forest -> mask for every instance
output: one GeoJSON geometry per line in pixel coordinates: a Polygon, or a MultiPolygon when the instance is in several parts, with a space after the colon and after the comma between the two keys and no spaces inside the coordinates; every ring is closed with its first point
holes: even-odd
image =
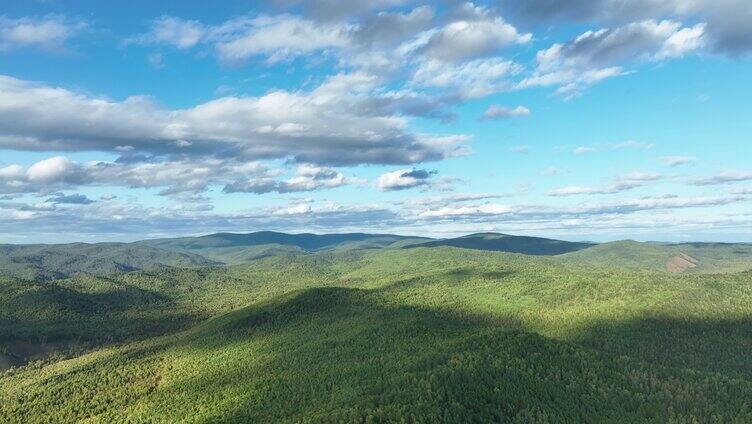
{"type": "MultiPolygon", "coordinates": [[[[752,271],[744,270],[745,246],[737,247],[738,257],[720,263],[732,251],[729,246],[693,246],[691,253],[709,263],[680,273],[652,267],[652,258],[639,270],[632,259],[624,264],[596,257],[614,252],[607,246],[585,256],[589,249],[545,255],[456,247],[450,245],[363,247],[360,239],[356,247],[318,247],[306,253],[284,253],[251,259],[242,264],[174,266],[160,264],[132,271],[91,274],[82,272],[56,279],[29,280],[16,277],[0,278],[0,366],[0,421],[12,423],[51,422],[748,422],[752,416],[752,364],[747,360],[752,338],[752,271]]],[[[681,247],[665,246],[670,255],[681,247]]]]}

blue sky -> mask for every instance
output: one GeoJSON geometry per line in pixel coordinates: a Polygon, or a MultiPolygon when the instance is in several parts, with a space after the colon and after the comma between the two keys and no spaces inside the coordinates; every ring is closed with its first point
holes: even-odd
{"type": "Polygon", "coordinates": [[[744,0],[658,0],[549,2],[545,0],[425,3],[411,0],[337,0],[250,2],[148,2],[52,1],[9,1],[0,6],[0,242],[46,242],[122,240],[228,231],[272,230],[327,232],[363,231],[442,236],[491,231],[597,241],[618,239],[752,241],[752,146],[752,80],[752,11],[744,0]]]}

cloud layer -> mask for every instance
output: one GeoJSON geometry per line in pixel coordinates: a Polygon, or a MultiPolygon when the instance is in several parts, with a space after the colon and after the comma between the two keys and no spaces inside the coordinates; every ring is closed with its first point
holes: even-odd
{"type": "Polygon", "coordinates": [[[223,97],[188,109],[176,110],[163,109],[146,97],[132,97],[119,101],[91,97],[64,89],[34,83],[0,75],[0,148],[35,151],[65,151],[140,152],[155,155],[167,155],[213,157],[238,157],[250,160],[266,158],[289,158],[297,162],[327,165],[388,164],[409,164],[443,159],[457,153],[457,146],[442,138],[408,132],[406,118],[368,107],[377,82],[374,76],[359,73],[334,75],[310,92],[274,91],[260,97],[223,97]]]}

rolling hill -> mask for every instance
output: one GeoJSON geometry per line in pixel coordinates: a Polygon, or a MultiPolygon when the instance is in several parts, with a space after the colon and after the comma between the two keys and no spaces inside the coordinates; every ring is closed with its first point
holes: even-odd
{"type": "Polygon", "coordinates": [[[517,236],[495,233],[477,233],[456,238],[436,240],[411,245],[406,248],[423,247],[432,247],[447,246],[478,250],[499,251],[532,255],[556,255],[581,250],[593,246],[593,243],[573,242],[535,237],[517,236]]]}
{"type": "Polygon", "coordinates": [[[752,366],[747,359],[752,327],[752,276],[749,272],[714,275],[647,273],[564,264],[554,258],[444,247],[425,249],[333,250],[304,255],[267,257],[242,266],[189,269],[159,269],[119,274],[106,278],[81,276],[54,282],[56,293],[28,297],[45,288],[28,282],[0,280],[2,310],[6,342],[50,341],[71,332],[74,341],[100,340],[87,353],[62,360],[55,358],[0,373],[0,421],[5,422],[339,422],[452,422],[473,420],[479,422],[747,422],[752,415],[752,366]],[[117,331],[116,345],[107,343],[107,335],[117,331]],[[31,303],[46,313],[24,312],[31,303]]]}
{"type": "Polygon", "coordinates": [[[163,239],[143,240],[139,244],[175,251],[198,254],[210,259],[230,264],[239,264],[260,258],[282,254],[301,254],[325,250],[370,249],[388,247],[396,243],[401,245],[429,240],[425,238],[391,235],[358,233],[326,234],[321,235],[308,233],[298,234],[290,234],[268,231],[243,234],[231,233],[218,233],[204,236],[163,239]]]}
{"type": "Polygon", "coordinates": [[[681,243],[675,244],[639,242],[628,240],[595,245],[586,249],[562,255],[558,258],[566,263],[576,263],[593,266],[657,272],[682,273],[715,273],[736,272],[752,269],[752,245],[746,244],[714,243],[681,243]]]}
{"type": "Polygon", "coordinates": [[[44,245],[0,245],[0,275],[33,281],[45,281],[69,277],[81,273],[101,276],[121,272],[125,272],[162,266],[191,267],[216,265],[215,262],[195,254],[171,251],[143,245],[119,243],[74,243],[72,244],[44,245]]]}

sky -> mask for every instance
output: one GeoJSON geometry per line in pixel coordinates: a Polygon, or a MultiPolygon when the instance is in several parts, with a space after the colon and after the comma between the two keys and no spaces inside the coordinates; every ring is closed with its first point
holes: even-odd
{"type": "Polygon", "coordinates": [[[747,0],[501,0],[484,2],[389,0],[154,1],[8,0],[0,4],[0,243],[51,243],[81,241],[128,241],[146,238],[266,230],[325,233],[355,231],[445,237],[488,231],[576,240],[752,241],[752,9],[747,0]]]}

